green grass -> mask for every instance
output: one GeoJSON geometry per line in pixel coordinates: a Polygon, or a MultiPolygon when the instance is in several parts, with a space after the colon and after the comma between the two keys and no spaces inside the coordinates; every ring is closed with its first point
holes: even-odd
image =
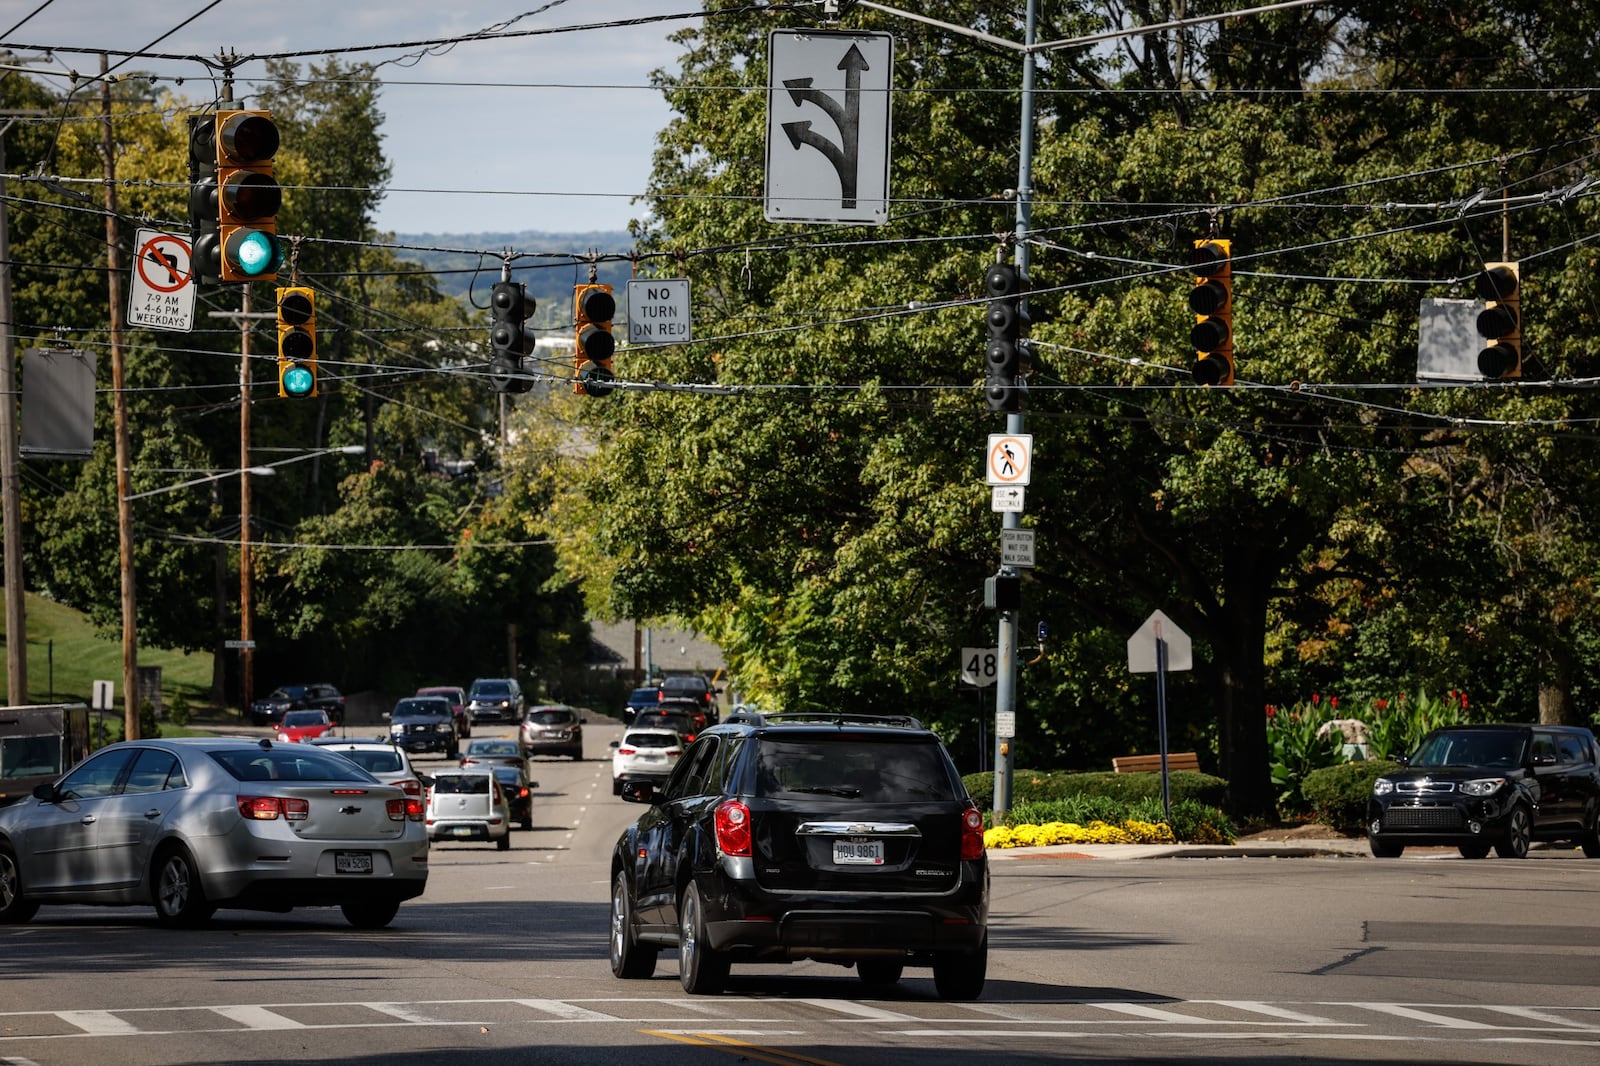
{"type": "MultiPolygon", "coordinates": [[[[26,618],[28,703],[91,702],[94,680],[108,680],[114,683],[116,706],[121,707],[123,684],[122,647],[120,634],[101,635],[82,613],[32,594],[26,594],[24,610],[26,618]]],[[[140,647],[136,653],[139,667],[161,667],[161,688],[164,702],[170,704],[172,696],[181,691],[196,709],[209,704],[213,657],[210,653],[186,653],[140,647]]],[[[0,699],[9,691],[8,656],[0,656],[0,699]]],[[[0,610],[0,639],[4,639],[4,613],[0,610]]]]}

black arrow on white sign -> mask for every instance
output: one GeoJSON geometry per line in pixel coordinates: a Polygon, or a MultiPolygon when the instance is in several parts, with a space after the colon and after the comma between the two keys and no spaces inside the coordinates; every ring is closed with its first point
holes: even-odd
{"type": "Polygon", "coordinates": [[[856,208],[860,150],[860,92],[861,72],[870,68],[858,47],[853,43],[836,68],[845,71],[846,79],[843,104],[827,93],[812,87],[812,77],[785,79],[783,83],[797,107],[812,102],[832,119],[840,134],[840,143],[836,144],[814,131],[810,120],[782,123],[794,149],[808,144],[823,153],[839,175],[841,190],[841,208],[856,208]]]}

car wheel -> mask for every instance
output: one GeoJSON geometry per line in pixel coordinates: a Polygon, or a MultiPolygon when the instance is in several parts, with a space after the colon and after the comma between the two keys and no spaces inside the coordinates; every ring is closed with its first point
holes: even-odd
{"type": "Polygon", "coordinates": [[[729,961],[726,955],[713,949],[705,938],[703,903],[698,887],[691,882],[685,891],[680,906],[679,955],[681,987],[690,995],[714,995],[722,992],[729,970],[729,961]]]}
{"type": "Polygon", "coordinates": [[[1600,858],[1600,806],[1591,812],[1588,825],[1578,840],[1586,858],[1600,858]]]}
{"type": "Polygon", "coordinates": [[[496,842],[496,846],[498,850],[503,851],[509,850],[511,846],[511,841],[509,825],[505,834],[498,838],[496,842]]]}
{"type": "Polygon", "coordinates": [[[623,781],[620,779],[613,779],[613,795],[618,796],[622,795],[623,781]]]}
{"type": "Polygon", "coordinates": [[[857,973],[862,982],[872,988],[887,988],[896,984],[901,978],[904,967],[904,960],[899,958],[891,959],[874,958],[861,960],[857,965],[857,973]]]}
{"type": "Polygon", "coordinates": [[[360,929],[381,929],[387,927],[397,914],[400,904],[399,900],[366,900],[341,904],[341,909],[347,921],[354,927],[360,929]]]}
{"type": "Polygon", "coordinates": [[[614,880],[611,905],[610,962],[613,975],[620,979],[648,979],[654,974],[658,953],[654,947],[642,945],[635,939],[631,893],[625,873],[619,871],[614,880]]]}
{"type": "Polygon", "coordinates": [[[933,971],[936,991],[943,1000],[970,1000],[978,998],[982,991],[986,977],[987,953],[987,933],[977,948],[970,951],[948,952],[937,953],[934,958],[933,971]]]}
{"type": "Polygon", "coordinates": [[[0,846],[0,924],[20,924],[28,922],[38,910],[38,904],[26,899],[23,893],[20,870],[14,854],[8,847],[0,846]]]}
{"type": "Polygon", "coordinates": [[[1486,843],[1458,844],[1458,851],[1463,858],[1475,860],[1485,858],[1491,849],[1491,845],[1486,843]]]}
{"type": "Polygon", "coordinates": [[[1500,858],[1521,859],[1527,856],[1531,840],[1531,819],[1526,806],[1519,805],[1514,807],[1507,821],[1507,827],[1503,839],[1494,845],[1496,853],[1500,858]]]}
{"type": "Polygon", "coordinates": [[[1369,835],[1369,848],[1373,856],[1379,858],[1397,858],[1401,856],[1404,850],[1404,845],[1396,842],[1384,840],[1378,837],[1369,835]]]}
{"type": "Polygon", "coordinates": [[[159,924],[174,927],[191,927],[204,924],[217,909],[206,901],[198,872],[192,859],[182,846],[173,846],[160,853],[152,871],[152,886],[156,913],[159,924]]]}

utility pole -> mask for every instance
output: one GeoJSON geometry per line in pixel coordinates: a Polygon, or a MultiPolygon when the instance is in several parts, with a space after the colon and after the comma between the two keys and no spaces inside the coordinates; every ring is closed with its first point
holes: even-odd
{"type": "Polygon", "coordinates": [[[5,173],[6,168],[4,138],[14,120],[9,117],[0,129],[0,498],[0,519],[3,523],[3,556],[9,705],[16,706],[28,704],[25,588],[22,559],[19,473],[20,449],[17,433],[17,403],[18,393],[11,282],[11,256],[9,244],[5,173]]]}

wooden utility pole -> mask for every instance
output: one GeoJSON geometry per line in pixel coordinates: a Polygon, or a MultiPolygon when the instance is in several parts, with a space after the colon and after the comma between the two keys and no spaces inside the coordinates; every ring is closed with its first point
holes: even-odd
{"type": "Polygon", "coordinates": [[[0,323],[0,391],[0,518],[3,522],[3,556],[9,705],[16,706],[28,704],[25,590],[22,560],[19,473],[20,449],[17,434],[17,402],[18,396],[11,285],[11,262],[6,194],[4,136],[11,123],[9,119],[0,129],[0,323]]]}

